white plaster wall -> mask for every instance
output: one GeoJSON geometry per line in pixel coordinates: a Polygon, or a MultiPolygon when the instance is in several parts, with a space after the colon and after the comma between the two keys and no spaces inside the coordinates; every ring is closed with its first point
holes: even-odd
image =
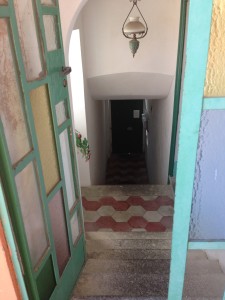
{"type": "Polygon", "coordinates": [[[104,117],[104,101],[94,101],[91,96],[87,87],[85,88],[86,106],[87,130],[91,153],[90,166],[90,170],[91,184],[93,185],[100,184],[104,184],[105,182],[106,158],[105,151],[105,146],[106,142],[105,140],[104,117]]]}
{"type": "MultiPolygon", "coordinates": [[[[86,135],[88,139],[90,147],[91,155],[91,159],[87,164],[83,159],[79,159],[79,153],[78,155],[80,175],[84,174],[86,178],[80,177],[81,186],[101,184],[105,184],[105,172],[107,159],[106,154],[106,142],[105,119],[105,103],[102,101],[94,101],[90,93],[89,88],[87,82],[87,65],[85,53],[86,53],[84,39],[85,35],[83,23],[83,16],[81,13],[75,24],[75,28],[79,28],[80,32],[81,40],[81,46],[83,67],[84,79],[84,97],[85,101],[80,104],[82,107],[82,112],[79,116],[75,111],[75,122],[77,129],[79,126],[86,127],[86,135]]],[[[74,105],[75,110],[76,112],[76,108],[74,105]]]]}
{"type": "MultiPolygon", "coordinates": [[[[69,50],[69,63],[72,68],[72,72],[70,76],[71,92],[73,108],[73,114],[75,122],[75,129],[82,134],[82,138],[87,137],[86,109],[85,108],[84,84],[83,73],[82,59],[80,45],[80,37],[79,30],[74,30],[72,33],[70,45],[69,50]]],[[[79,174],[80,182],[81,186],[87,186],[91,184],[90,171],[90,162],[85,160],[82,155],[77,149],[77,157],[79,174]]]]}
{"type": "Polygon", "coordinates": [[[72,0],[74,1],[68,0],[59,0],[59,4],[61,21],[61,25],[63,42],[65,55],[65,60],[67,64],[68,62],[69,45],[70,41],[72,32],[75,23],[81,10],[88,0],[72,0]]]}
{"type": "Polygon", "coordinates": [[[167,184],[168,174],[170,147],[171,138],[172,122],[173,110],[174,92],[175,80],[173,80],[170,91],[169,95],[165,99],[157,100],[149,100],[147,104],[147,108],[149,115],[149,122],[148,126],[149,130],[148,135],[147,158],[147,162],[149,178],[151,184],[167,184]]]}

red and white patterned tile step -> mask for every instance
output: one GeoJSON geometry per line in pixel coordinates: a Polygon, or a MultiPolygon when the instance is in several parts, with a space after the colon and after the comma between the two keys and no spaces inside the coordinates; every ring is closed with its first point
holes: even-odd
{"type": "Polygon", "coordinates": [[[130,196],[118,199],[115,197],[101,197],[98,199],[88,199],[84,196],[83,198],[84,218],[86,231],[112,231],[119,232],[136,231],[159,232],[172,231],[173,215],[173,200],[167,196],[160,196],[151,198],[136,196],[130,196]]]}

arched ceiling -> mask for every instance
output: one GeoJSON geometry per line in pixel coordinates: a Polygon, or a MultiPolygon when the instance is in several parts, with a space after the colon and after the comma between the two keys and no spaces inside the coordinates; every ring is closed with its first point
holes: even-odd
{"type": "Polygon", "coordinates": [[[169,75],[147,73],[135,72],[128,72],[124,73],[120,73],[100,76],[88,78],[88,84],[91,95],[94,100],[106,100],[113,99],[117,100],[121,99],[161,99],[167,97],[171,87],[173,76],[169,75]]]}

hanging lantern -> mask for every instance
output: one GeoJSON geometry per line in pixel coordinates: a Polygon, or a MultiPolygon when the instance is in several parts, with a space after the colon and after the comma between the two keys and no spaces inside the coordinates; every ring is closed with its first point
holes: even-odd
{"type": "Polygon", "coordinates": [[[148,31],[148,27],[146,22],[137,4],[137,0],[129,0],[133,2],[133,5],[123,25],[122,29],[123,35],[127,38],[132,40],[129,43],[130,48],[132,53],[134,57],[139,47],[140,42],[138,40],[145,37],[146,36],[148,31]],[[144,24],[140,21],[140,17],[134,17],[130,16],[135,7],[136,7],[140,15],[143,20],[144,24]]]}

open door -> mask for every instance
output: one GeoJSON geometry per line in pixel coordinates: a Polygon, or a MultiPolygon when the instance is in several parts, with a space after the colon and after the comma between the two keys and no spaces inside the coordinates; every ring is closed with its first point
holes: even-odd
{"type": "Polygon", "coordinates": [[[1,86],[0,133],[0,172],[13,230],[21,259],[21,264],[28,293],[30,299],[68,299],[85,259],[81,197],[77,173],[73,131],[66,76],[70,70],[64,67],[64,57],[61,33],[59,10],[57,0],[0,0],[0,51],[1,55],[0,82],[1,86]]]}

